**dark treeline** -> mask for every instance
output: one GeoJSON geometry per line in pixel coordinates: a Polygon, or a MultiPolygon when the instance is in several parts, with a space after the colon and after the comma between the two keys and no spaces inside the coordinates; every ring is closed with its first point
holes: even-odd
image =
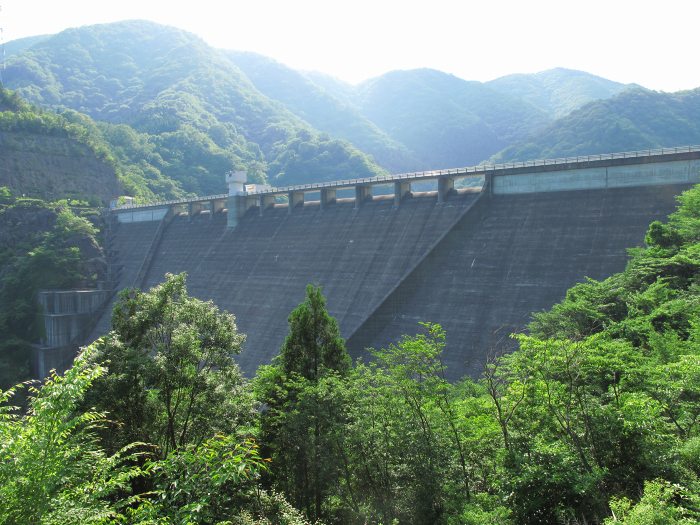
{"type": "Polygon", "coordinates": [[[627,270],[600,282],[588,281],[572,288],[560,304],[535,316],[528,335],[519,335],[519,350],[489,361],[481,377],[448,384],[440,358],[446,335],[438,325],[427,323],[387,348],[375,350],[371,363],[350,363],[335,320],[328,315],[320,289],[309,285],[305,300],[290,314],[288,335],[277,358],[247,382],[232,358],[244,342],[232,315],[187,295],[184,275],[171,276],[151,291],[126,290],[115,308],[110,333],[83,351],[71,370],[30,389],[28,411],[9,406],[19,387],[5,391],[0,416],[0,523],[330,523],[613,524],[688,524],[700,521],[700,271],[700,188],[682,194],[679,208],[666,223],[654,222],[648,230],[645,248],[632,250],[627,270]]]}

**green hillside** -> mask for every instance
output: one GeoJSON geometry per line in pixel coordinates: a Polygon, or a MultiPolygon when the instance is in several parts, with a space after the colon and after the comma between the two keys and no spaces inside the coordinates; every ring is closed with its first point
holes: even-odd
{"type": "Polygon", "coordinates": [[[517,145],[507,148],[493,158],[498,161],[521,160],[602,153],[684,145],[700,143],[700,89],[675,93],[663,93],[636,88],[622,93],[610,99],[593,102],[554,122],[550,126],[517,145]]]}
{"type": "Polygon", "coordinates": [[[23,53],[9,59],[5,73],[5,84],[32,102],[57,110],[69,108],[87,114],[96,120],[129,125],[142,135],[136,141],[145,144],[162,159],[161,172],[179,183],[186,192],[215,193],[224,190],[223,173],[231,169],[247,169],[252,180],[284,184],[318,179],[331,173],[333,178],[369,176],[384,173],[368,157],[350,145],[320,134],[306,123],[260,93],[230,60],[195,36],[177,29],[141,21],[130,21],[68,30],[37,43],[23,53]],[[300,140],[310,144],[295,156],[281,156],[287,145],[300,140]],[[304,172],[303,181],[288,174],[304,172]],[[323,171],[313,171],[322,163],[323,171]],[[328,156],[335,163],[326,165],[328,156]]]}
{"type": "Polygon", "coordinates": [[[0,186],[8,187],[18,194],[33,197],[50,199],[73,198],[87,199],[97,203],[105,203],[122,192],[119,167],[110,154],[109,148],[100,139],[90,132],[90,128],[72,115],[62,116],[39,110],[30,106],[14,93],[0,89],[0,186]]]}
{"type": "Polygon", "coordinates": [[[15,92],[0,89],[0,185],[4,185],[19,194],[46,199],[76,198],[105,203],[117,195],[126,193],[140,200],[152,200],[160,196],[171,198],[181,197],[186,194],[178,183],[167,177],[159,169],[164,164],[160,156],[151,154],[153,146],[146,143],[146,138],[127,126],[97,123],[87,116],[72,110],[66,110],[58,114],[29,105],[15,92]]]}
{"type": "Polygon", "coordinates": [[[392,137],[409,147],[420,159],[424,167],[443,168],[476,164],[549,122],[549,118],[543,112],[524,102],[501,94],[478,82],[468,82],[451,75],[428,69],[406,71],[394,71],[359,85],[359,100],[361,112],[392,137]]]}
{"type": "Polygon", "coordinates": [[[62,114],[64,118],[88,128],[90,136],[104,144],[116,165],[127,192],[143,200],[224,192],[223,174],[230,169],[246,169],[250,180],[280,185],[478,164],[490,158],[506,160],[605,152],[698,142],[693,93],[661,94],[634,88],[579,71],[556,69],[532,75],[511,75],[487,83],[469,82],[435,70],[394,71],[354,86],[320,73],[300,73],[259,55],[213,49],[194,34],[145,21],[130,21],[71,29],[56,35],[17,40],[3,76],[6,85],[31,102],[62,114]]]}
{"type": "Polygon", "coordinates": [[[500,92],[516,98],[522,99],[548,114],[551,118],[560,118],[591,101],[610,98],[627,89],[634,86],[616,82],[584,72],[562,68],[557,68],[533,74],[515,74],[501,77],[487,83],[488,86],[500,92]]]}
{"type": "Polygon", "coordinates": [[[15,55],[19,54],[44,40],[50,38],[51,35],[37,35],[13,40],[4,44],[4,53],[6,58],[15,55]]]}
{"type": "Polygon", "coordinates": [[[409,171],[415,167],[416,163],[406,147],[391,139],[374,124],[360,114],[357,108],[337,98],[304,74],[287,67],[269,58],[253,53],[227,51],[227,55],[246,75],[263,94],[283,104],[289,110],[316,128],[335,137],[346,139],[366,153],[371,154],[378,163],[391,172],[409,171]]]}
{"type": "Polygon", "coordinates": [[[39,340],[43,331],[37,300],[37,290],[55,288],[94,287],[97,280],[105,280],[106,266],[104,254],[98,240],[99,212],[85,202],[64,199],[60,201],[50,202],[35,198],[26,198],[0,185],[0,335],[0,389],[30,377],[29,362],[33,344],[39,340]]]}
{"type": "Polygon", "coordinates": [[[306,71],[302,73],[318,86],[322,88],[331,95],[342,102],[351,106],[357,107],[357,103],[358,95],[356,86],[324,73],[316,71],[306,71]]]}

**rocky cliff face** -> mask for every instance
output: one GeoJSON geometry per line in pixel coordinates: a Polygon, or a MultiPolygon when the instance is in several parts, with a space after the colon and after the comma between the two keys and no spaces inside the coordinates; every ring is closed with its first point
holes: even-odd
{"type": "Polygon", "coordinates": [[[0,186],[8,186],[15,194],[54,200],[63,198],[98,199],[104,204],[121,192],[115,168],[106,161],[97,158],[90,148],[70,138],[29,132],[0,131],[0,186]]]}

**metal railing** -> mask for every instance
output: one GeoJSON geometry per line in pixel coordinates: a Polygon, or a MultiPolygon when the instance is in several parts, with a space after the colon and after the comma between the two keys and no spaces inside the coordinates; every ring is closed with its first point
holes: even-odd
{"type": "MultiPolygon", "coordinates": [[[[569,165],[575,163],[583,163],[608,160],[659,156],[695,152],[700,152],[700,145],[662,148],[634,151],[560,158],[493,164],[481,164],[469,167],[404,173],[400,174],[341,180],[308,184],[269,188],[262,190],[242,193],[245,196],[285,194],[290,192],[316,190],[331,188],[343,188],[366,184],[377,184],[399,182],[405,180],[427,180],[447,176],[462,176],[479,175],[511,169],[545,166],[569,165]]],[[[229,198],[228,193],[208,196],[180,199],[143,204],[122,205],[113,209],[116,211],[181,204],[229,198]]]]}

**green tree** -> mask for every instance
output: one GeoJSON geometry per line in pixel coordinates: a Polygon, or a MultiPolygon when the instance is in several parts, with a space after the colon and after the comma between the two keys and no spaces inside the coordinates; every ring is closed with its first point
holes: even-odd
{"type": "Polygon", "coordinates": [[[289,317],[289,332],[281,349],[279,360],[283,371],[286,375],[297,374],[307,380],[316,381],[326,373],[335,371],[342,375],[346,374],[350,367],[351,361],[346,351],[344,342],[340,335],[337,321],[329,315],[326,309],[325,300],[319,287],[308,285],[306,289],[306,300],[292,311],[289,317]]]}
{"type": "Polygon", "coordinates": [[[610,504],[613,516],[605,520],[605,525],[619,524],[624,525],[690,525],[700,523],[700,498],[683,487],[660,479],[645,483],[643,496],[637,504],[626,498],[613,498],[610,504]]]}
{"type": "Polygon", "coordinates": [[[87,390],[106,370],[91,362],[95,352],[94,347],[88,347],[77,357],[73,366],[64,376],[52,375],[39,387],[30,387],[28,409],[25,414],[9,404],[18,387],[0,393],[0,516],[0,524],[39,523],[102,523],[135,501],[130,498],[131,481],[142,474],[141,469],[133,465],[140,455],[132,444],[111,456],[107,455],[96,439],[96,431],[103,424],[105,414],[93,410],[79,411],[78,407],[87,390]]]}
{"type": "Polygon", "coordinates": [[[158,444],[162,458],[173,450],[188,444],[197,444],[218,432],[232,432],[245,426],[251,421],[253,409],[252,399],[233,356],[240,351],[245,336],[237,331],[234,316],[218,310],[212,302],[204,302],[188,296],[184,274],[175,275],[167,274],[165,282],[148,291],[130,290],[123,292],[114,310],[112,321],[113,331],[99,342],[99,360],[107,369],[107,373],[96,385],[89,402],[108,412],[117,424],[116,429],[104,436],[111,447],[115,448],[132,441],[143,441],[158,444]]]}
{"type": "Polygon", "coordinates": [[[413,336],[405,336],[397,343],[373,352],[373,363],[356,365],[349,382],[349,409],[345,451],[349,472],[341,481],[339,494],[354,511],[357,522],[446,523],[451,519],[464,523],[475,523],[489,514],[493,523],[501,523],[505,509],[474,493],[492,489],[493,460],[484,453],[493,454],[498,432],[482,387],[468,380],[453,386],[445,380],[441,356],[445,342],[445,333],[438,324],[423,323],[424,332],[413,336]]]}
{"type": "Polygon", "coordinates": [[[154,458],[146,444],[131,443],[114,455],[107,454],[97,438],[97,432],[106,422],[104,413],[80,409],[81,402],[95,381],[106,373],[105,367],[95,364],[96,346],[92,345],[84,350],[64,376],[52,375],[41,386],[31,387],[27,413],[10,405],[13,396],[23,384],[0,394],[0,523],[9,525],[31,523],[50,525],[81,523],[89,524],[126,523],[149,525],[164,523],[208,524],[213,523],[303,525],[308,523],[282,496],[259,487],[259,475],[266,468],[253,439],[218,433],[199,444],[188,444],[172,452],[164,459],[154,458]]]}
{"type": "Polygon", "coordinates": [[[331,513],[325,501],[339,477],[341,460],[339,454],[342,449],[342,430],[345,418],[344,381],[350,367],[350,360],[339,332],[337,322],[328,314],[320,288],[309,285],[306,290],[306,299],[289,316],[289,333],[273,365],[261,367],[256,378],[256,393],[265,408],[261,416],[261,439],[272,459],[274,484],[288,495],[296,506],[305,510],[308,516],[317,519],[331,513]]]}
{"type": "Polygon", "coordinates": [[[282,525],[307,525],[301,513],[290,505],[281,495],[262,489],[259,485],[260,474],[266,470],[265,462],[260,457],[256,443],[252,439],[229,435],[217,434],[198,445],[190,444],[172,452],[169,456],[161,460],[147,462],[143,470],[152,486],[148,498],[142,498],[138,505],[126,510],[124,514],[124,522],[149,524],[160,523],[180,523],[208,525],[214,523],[247,525],[276,523],[282,525]]]}

